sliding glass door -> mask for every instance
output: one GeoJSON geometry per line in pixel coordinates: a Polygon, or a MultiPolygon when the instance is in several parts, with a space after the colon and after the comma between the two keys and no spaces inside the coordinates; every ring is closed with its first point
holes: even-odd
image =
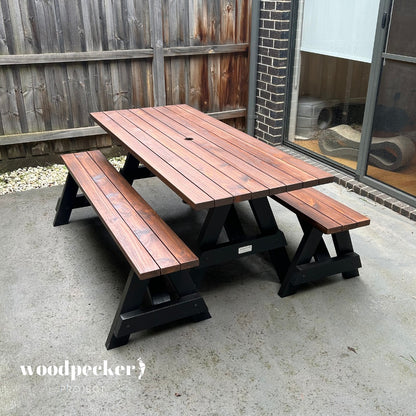
{"type": "Polygon", "coordinates": [[[296,55],[294,66],[292,97],[288,138],[289,142],[353,173],[360,179],[412,204],[416,194],[416,0],[300,0],[296,55]]]}
{"type": "Polygon", "coordinates": [[[292,124],[288,140],[303,148],[328,158],[352,170],[356,170],[370,72],[379,6],[379,0],[301,0],[299,4],[300,11],[298,52],[295,78],[291,114],[292,124]]]}
{"type": "Polygon", "coordinates": [[[380,78],[372,124],[369,148],[365,149],[368,153],[366,168],[366,175],[396,189],[416,197],[416,52],[416,8],[414,0],[392,0],[390,16],[391,15],[387,38],[381,56],[380,78]]]}

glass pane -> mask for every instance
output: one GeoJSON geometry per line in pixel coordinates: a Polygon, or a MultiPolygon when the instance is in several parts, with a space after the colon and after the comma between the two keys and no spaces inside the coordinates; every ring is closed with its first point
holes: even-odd
{"type": "Polygon", "coordinates": [[[304,0],[302,30],[301,51],[310,52],[325,55],[338,57],[371,63],[380,0],[304,0]]]}
{"type": "Polygon", "coordinates": [[[416,197],[416,68],[416,64],[386,60],[383,69],[374,119],[367,173],[368,175],[385,183],[416,197]]]}
{"type": "Polygon", "coordinates": [[[410,56],[416,56],[416,9],[414,0],[394,0],[391,24],[389,34],[389,39],[387,45],[387,52],[389,53],[410,56]]]}
{"type": "Polygon", "coordinates": [[[301,67],[294,143],[295,143],[316,153],[324,155],[352,169],[356,168],[359,144],[361,139],[361,129],[370,70],[370,63],[305,52],[301,52],[301,67]]]}

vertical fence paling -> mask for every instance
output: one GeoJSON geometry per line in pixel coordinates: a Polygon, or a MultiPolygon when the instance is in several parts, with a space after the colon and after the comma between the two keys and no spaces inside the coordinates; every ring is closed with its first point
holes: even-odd
{"type": "MultiPolygon", "coordinates": [[[[0,146],[16,144],[15,151],[25,152],[22,144],[30,141],[31,133],[56,131],[58,139],[64,131],[84,134],[85,127],[92,126],[88,114],[94,111],[179,103],[187,103],[206,112],[219,112],[245,108],[247,96],[248,40],[251,0],[125,0],[116,2],[109,0],[76,0],[69,2],[54,0],[0,0],[0,146]]],[[[48,134],[46,140],[50,140],[50,150],[58,152],[68,150],[53,141],[53,135],[48,134]]],[[[36,135],[37,152],[41,151],[41,139],[36,135]]]]}

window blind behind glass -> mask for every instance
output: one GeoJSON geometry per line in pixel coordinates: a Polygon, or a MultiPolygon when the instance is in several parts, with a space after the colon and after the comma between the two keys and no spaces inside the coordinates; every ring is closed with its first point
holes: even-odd
{"type": "Polygon", "coordinates": [[[302,32],[301,51],[309,52],[348,59],[371,63],[380,0],[304,0],[304,11],[302,32]]]}

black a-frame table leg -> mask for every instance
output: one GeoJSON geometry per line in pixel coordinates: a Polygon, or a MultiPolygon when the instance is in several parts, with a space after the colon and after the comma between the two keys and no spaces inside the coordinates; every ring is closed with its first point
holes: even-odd
{"type": "Polygon", "coordinates": [[[139,167],[139,160],[135,159],[133,155],[129,153],[126,158],[124,165],[120,170],[120,174],[127,180],[129,184],[132,184],[135,178],[136,179],[137,178],[139,167]]]}
{"type": "MultiPolygon", "coordinates": [[[[231,208],[231,205],[226,205],[224,206],[215,207],[209,209],[206,217],[199,234],[198,241],[198,246],[201,253],[215,247],[231,208]]],[[[192,278],[197,288],[201,286],[203,280],[204,272],[202,268],[196,268],[191,271],[192,278]]],[[[202,262],[200,256],[200,263],[202,262]]]]}
{"type": "Polygon", "coordinates": [[[202,282],[203,270],[206,267],[227,262],[244,256],[266,251],[270,253],[272,261],[278,275],[279,279],[283,280],[290,263],[285,247],[286,240],[282,231],[278,228],[272,211],[266,197],[248,201],[260,231],[260,235],[252,236],[246,235],[234,204],[210,208],[200,232],[198,241],[199,249],[200,266],[192,271],[192,276],[197,286],[202,282]],[[228,237],[228,242],[219,242],[219,237],[223,229],[228,237]]]}
{"type": "MultiPolygon", "coordinates": [[[[267,197],[251,200],[249,201],[258,226],[262,234],[275,234],[279,233],[284,244],[286,246],[286,240],[283,233],[279,229],[269,203],[267,197]]],[[[284,246],[268,251],[273,265],[277,273],[279,280],[283,281],[288,269],[290,262],[286,249],[284,246]]]]}
{"type": "Polygon", "coordinates": [[[234,205],[231,206],[225,221],[224,226],[225,231],[230,242],[234,242],[243,241],[247,238],[246,234],[243,228],[236,209],[234,205]]]}
{"type": "Polygon", "coordinates": [[[147,178],[152,177],[155,175],[151,171],[144,166],[140,165],[140,161],[134,157],[135,156],[128,152],[124,166],[120,170],[120,174],[127,180],[129,184],[133,184],[134,180],[139,179],[147,178]]]}
{"type": "Polygon", "coordinates": [[[220,234],[223,228],[231,208],[231,205],[226,205],[224,206],[210,208],[199,235],[198,244],[200,249],[203,250],[211,248],[215,246],[218,240],[220,234]]]}
{"type": "Polygon", "coordinates": [[[191,276],[189,271],[182,271],[182,272],[169,275],[168,279],[173,286],[178,297],[178,300],[194,299],[196,301],[193,305],[196,313],[187,315],[195,322],[198,322],[207,319],[212,318],[210,314],[204,300],[198,293],[194,282],[191,276]]]}
{"type": "MultiPolygon", "coordinates": [[[[330,259],[330,254],[328,249],[323,238],[323,232],[322,234],[319,243],[318,243],[314,254],[313,255],[313,259],[314,257],[315,261],[320,262],[325,261],[330,259]]],[[[311,225],[301,217],[299,216],[298,215],[298,219],[304,234],[309,234],[311,225]]]]}

